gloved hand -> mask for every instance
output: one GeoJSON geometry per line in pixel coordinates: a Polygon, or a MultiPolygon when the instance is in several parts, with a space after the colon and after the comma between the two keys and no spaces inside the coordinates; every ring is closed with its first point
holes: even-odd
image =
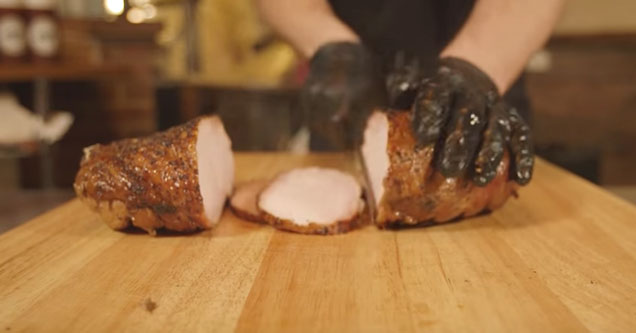
{"type": "Polygon", "coordinates": [[[515,110],[505,105],[498,93],[496,87],[489,77],[475,66],[463,60],[455,58],[445,58],[440,60],[437,73],[421,82],[412,108],[413,116],[413,127],[419,148],[431,144],[436,144],[436,168],[446,177],[469,176],[478,185],[483,186],[490,182],[494,177],[505,150],[509,148],[511,155],[511,178],[521,185],[527,184],[531,180],[534,161],[533,146],[529,127],[515,110]]]}
{"type": "Polygon", "coordinates": [[[385,105],[386,95],[384,81],[378,66],[372,54],[361,44],[349,42],[333,42],[320,47],[311,59],[309,76],[301,91],[301,103],[304,110],[312,133],[319,135],[338,148],[350,148],[360,142],[364,125],[369,114],[376,107],[385,105]]]}
{"type": "Polygon", "coordinates": [[[421,64],[419,58],[413,58],[407,59],[407,57],[403,52],[399,52],[395,57],[392,67],[387,70],[386,81],[386,86],[390,108],[400,110],[410,109],[413,104],[415,97],[423,76],[421,64]]]}

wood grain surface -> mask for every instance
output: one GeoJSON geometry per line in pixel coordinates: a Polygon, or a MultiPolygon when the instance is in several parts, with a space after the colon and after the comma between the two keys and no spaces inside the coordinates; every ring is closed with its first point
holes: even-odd
{"type": "MultiPolygon", "coordinates": [[[[379,331],[392,332],[424,331],[518,332],[572,331],[632,332],[636,326],[636,207],[552,165],[539,160],[534,181],[497,212],[456,223],[424,228],[384,231],[370,227],[339,236],[308,236],[275,231],[267,226],[243,222],[227,211],[216,229],[186,236],[170,235],[151,237],[141,233],[112,232],[95,215],[74,200],[0,236],[0,332],[30,331],[65,332],[161,331],[178,332],[272,331],[311,332],[379,331]]],[[[350,165],[339,155],[298,156],[254,153],[237,155],[237,181],[270,177],[283,170],[302,165],[320,165],[349,169],[350,165]]]]}

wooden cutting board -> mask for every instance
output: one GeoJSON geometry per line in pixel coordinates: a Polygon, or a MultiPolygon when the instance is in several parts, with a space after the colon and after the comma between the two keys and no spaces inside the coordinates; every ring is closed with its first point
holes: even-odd
{"type": "MultiPolygon", "coordinates": [[[[32,331],[85,332],[105,332],[276,331],[316,332],[373,331],[399,332],[414,331],[460,331],[475,332],[614,331],[633,332],[636,327],[636,207],[548,163],[539,160],[534,181],[520,192],[521,196],[495,213],[451,224],[397,231],[383,231],[370,227],[341,236],[307,236],[275,231],[271,227],[243,222],[227,212],[217,229],[192,235],[155,237],[112,231],[75,200],[0,236],[0,332],[32,331]]],[[[296,166],[316,164],[347,168],[341,156],[329,155],[295,156],[267,154],[238,154],[237,161],[237,180],[267,177],[296,166]]]]}

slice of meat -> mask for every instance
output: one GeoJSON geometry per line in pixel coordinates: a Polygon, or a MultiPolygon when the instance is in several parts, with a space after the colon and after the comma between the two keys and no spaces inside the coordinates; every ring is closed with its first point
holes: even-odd
{"type": "Polygon", "coordinates": [[[230,202],[230,206],[235,215],[243,219],[254,222],[265,223],[264,219],[259,210],[257,205],[258,197],[263,190],[270,182],[266,180],[253,180],[242,184],[237,187],[231,197],[230,202]]]}
{"type": "Polygon", "coordinates": [[[388,112],[375,112],[370,116],[365,130],[362,151],[377,205],[376,224],[380,227],[449,221],[458,217],[466,217],[475,215],[483,211],[496,209],[504,204],[510,195],[515,195],[516,183],[508,180],[508,158],[507,154],[499,165],[496,178],[485,187],[478,187],[469,180],[462,178],[446,179],[432,168],[434,149],[433,145],[416,150],[415,141],[410,124],[410,113],[405,111],[390,111],[388,112]]]}
{"type": "Polygon", "coordinates": [[[272,181],[263,191],[259,197],[258,206],[261,211],[266,222],[279,229],[300,233],[311,234],[334,234],[343,233],[353,229],[361,224],[360,214],[363,208],[363,203],[361,199],[361,187],[354,177],[348,174],[337,170],[315,167],[310,167],[291,170],[281,174],[272,181]]]}
{"type": "Polygon", "coordinates": [[[154,235],[157,229],[185,232],[211,228],[219,221],[225,202],[232,189],[234,173],[234,164],[230,140],[226,133],[221,120],[215,116],[205,116],[148,137],[120,140],[107,145],[98,144],[86,148],[74,185],[76,195],[92,209],[99,213],[106,224],[117,230],[133,226],[140,228],[154,235]]]}

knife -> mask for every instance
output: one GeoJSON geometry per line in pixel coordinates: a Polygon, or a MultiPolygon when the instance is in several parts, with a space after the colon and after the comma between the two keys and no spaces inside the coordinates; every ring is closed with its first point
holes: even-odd
{"type": "MultiPolygon", "coordinates": [[[[371,184],[369,172],[362,153],[361,143],[357,142],[354,142],[352,150],[348,154],[350,159],[353,161],[355,170],[363,188],[363,193],[366,203],[366,210],[371,224],[375,224],[376,214],[377,210],[375,198],[371,184]]],[[[338,138],[343,141],[348,140],[349,134],[353,129],[353,125],[349,116],[349,101],[346,97],[341,104],[337,112],[331,117],[331,121],[338,130],[339,133],[338,138]]],[[[348,147],[344,141],[341,146],[348,147]]]]}
{"type": "Polygon", "coordinates": [[[370,223],[375,224],[376,213],[377,211],[375,196],[373,192],[373,187],[371,186],[371,182],[367,166],[365,161],[360,147],[356,147],[353,153],[353,158],[357,173],[362,176],[363,193],[366,203],[366,208],[370,223]]]}

